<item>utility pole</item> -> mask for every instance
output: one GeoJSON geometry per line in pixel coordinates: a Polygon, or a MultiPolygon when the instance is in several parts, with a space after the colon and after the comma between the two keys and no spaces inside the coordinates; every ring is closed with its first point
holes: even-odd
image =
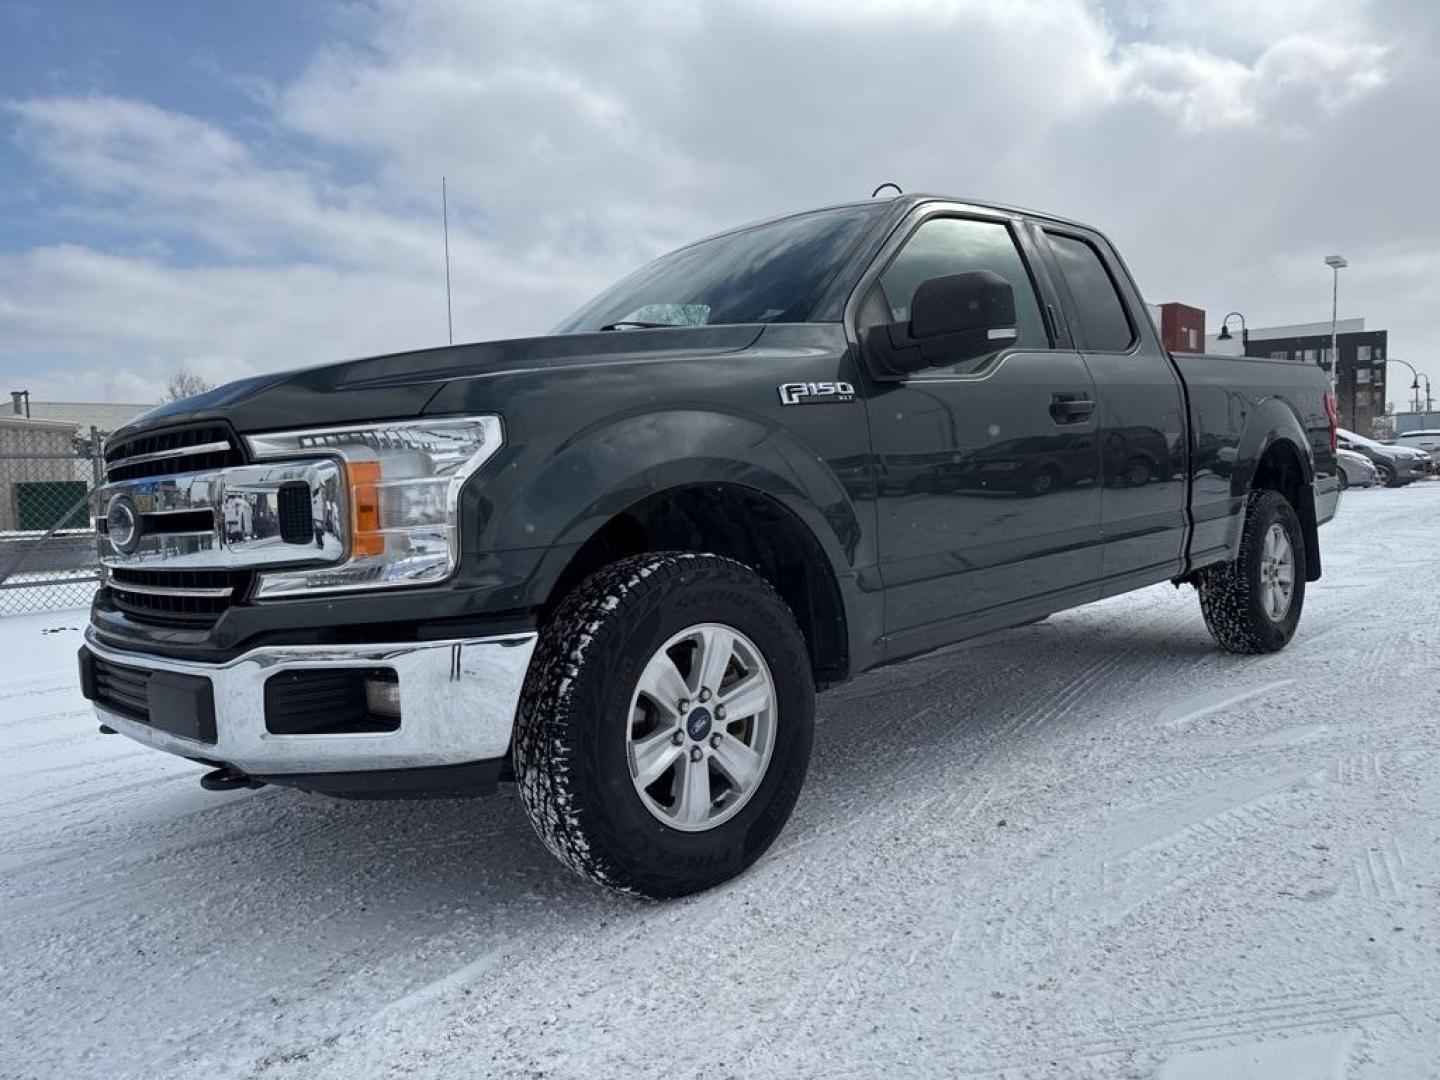
{"type": "Polygon", "coordinates": [[[448,243],[448,199],[446,185],[446,178],[442,174],[442,214],[444,243],[447,313],[447,328],[449,344],[453,345],[453,320],[451,300],[450,261],[448,243]]]}

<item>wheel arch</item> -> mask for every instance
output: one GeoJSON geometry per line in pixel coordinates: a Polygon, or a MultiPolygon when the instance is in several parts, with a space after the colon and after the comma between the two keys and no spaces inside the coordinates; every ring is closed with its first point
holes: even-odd
{"type": "Polygon", "coordinates": [[[587,576],[621,558],[646,552],[685,551],[728,556],[748,566],[765,578],[792,610],[804,636],[817,686],[842,681],[849,676],[851,664],[848,617],[839,574],[816,529],[796,510],[792,502],[759,487],[732,481],[690,481],[665,486],[646,494],[611,515],[582,542],[555,573],[540,613],[542,623],[587,576]]]}
{"type": "Polygon", "coordinates": [[[1289,432],[1274,432],[1261,448],[1247,486],[1248,490],[1274,490],[1283,495],[1293,506],[1300,521],[1304,546],[1307,582],[1317,580],[1321,574],[1321,559],[1313,482],[1313,463],[1300,448],[1304,443],[1298,443],[1289,432]]]}

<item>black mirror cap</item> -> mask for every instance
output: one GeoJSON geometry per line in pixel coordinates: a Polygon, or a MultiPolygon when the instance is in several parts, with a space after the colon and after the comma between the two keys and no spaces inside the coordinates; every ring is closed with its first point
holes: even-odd
{"type": "Polygon", "coordinates": [[[865,337],[869,351],[884,369],[895,375],[911,375],[930,367],[956,363],[999,351],[1013,344],[1017,337],[1013,289],[1004,277],[989,271],[975,271],[927,279],[918,287],[912,300],[910,321],[874,327],[865,337]]]}
{"type": "Polygon", "coordinates": [[[918,286],[911,303],[910,333],[913,338],[921,340],[977,331],[1014,329],[1016,325],[1013,289],[1006,279],[992,271],[972,271],[928,279],[918,286]]]}

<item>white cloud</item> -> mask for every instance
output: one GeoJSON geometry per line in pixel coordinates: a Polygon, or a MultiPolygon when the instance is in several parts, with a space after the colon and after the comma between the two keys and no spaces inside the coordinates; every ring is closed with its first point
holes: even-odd
{"type": "Polygon", "coordinates": [[[156,387],[180,366],[215,378],[439,341],[445,324],[437,186],[449,176],[457,330],[465,340],[542,331],[592,291],[654,253],[710,230],[797,207],[863,196],[880,181],[1049,208],[1096,222],[1115,235],[1150,294],[1246,310],[1254,322],[1304,321],[1320,303],[1326,279],[1304,269],[1322,249],[1344,249],[1355,264],[1345,285],[1375,323],[1427,332],[1411,305],[1434,296],[1423,268],[1440,245],[1440,224],[1418,218],[1436,162],[1420,132],[1440,102],[1440,78],[1429,63],[1440,29],[1422,0],[1133,0],[1127,32],[1085,0],[732,0],[728,2],[379,0],[352,13],[347,37],[327,43],[297,78],[255,95],[265,114],[247,138],[208,119],[121,97],[29,98],[6,107],[22,152],[50,179],[49,213],[104,225],[92,247],[49,245],[0,255],[0,367],[118,395],[122,369],[156,387]],[[1370,293],[1364,267],[1402,242],[1410,257],[1370,293]],[[165,258],[172,241],[187,259],[165,258]]]}

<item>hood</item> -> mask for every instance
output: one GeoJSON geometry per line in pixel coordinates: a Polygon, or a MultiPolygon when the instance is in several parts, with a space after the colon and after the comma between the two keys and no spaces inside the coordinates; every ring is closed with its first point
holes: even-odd
{"type": "Polygon", "coordinates": [[[201,395],[162,405],[138,417],[111,437],[119,439],[147,429],[191,422],[225,421],[240,433],[420,416],[444,385],[454,380],[492,376],[522,376],[527,372],[651,360],[670,354],[678,358],[740,351],[754,342],[765,329],[760,325],[729,325],[545,336],[441,347],[353,360],[238,380],[201,395]]]}

